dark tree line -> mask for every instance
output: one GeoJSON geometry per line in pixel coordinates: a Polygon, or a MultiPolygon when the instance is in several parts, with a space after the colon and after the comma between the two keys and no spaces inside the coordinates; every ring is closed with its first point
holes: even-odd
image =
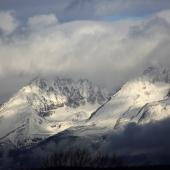
{"type": "Polygon", "coordinates": [[[170,169],[170,165],[162,165],[142,166],[130,167],[124,163],[124,162],[121,157],[116,156],[116,154],[111,154],[98,152],[95,154],[91,154],[87,148],[82,149],[78,148],[72,148],[65,151],[63,150],[58,150],[44,158],[43,158],[41,166],[42,167],[37,169],[33,168],[28,170],[77,170],[113,170],[111,169],[120,170],[168,170],[170,169]]]}
{"type": "Polygon", "coordinates": [[[114,154],[106,154],[99,152],[93,155],[91,154],[87,148],[82,149],[78,148],[72,148],[65,151],[61,150],[57,151],[43,159],[43,163],[42,164],[44,168],[55,167],[74,167],[81,168],[85,167],[94,168],[101,168],[106,167],[110,168],[117,167],[121,167],[125,166],[125,165],[122,159],[114,154]]]}

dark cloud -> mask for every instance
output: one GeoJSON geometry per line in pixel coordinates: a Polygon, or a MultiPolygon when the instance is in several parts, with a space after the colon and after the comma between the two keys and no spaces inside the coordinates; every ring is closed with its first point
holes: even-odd
{"type": "Polygon", "coordinates": [[[76,7],[80,5],[82,7],[84,7],[86,3],[90,3],[91,6],[94,2],[93,0],[74,0],[70,2],[68,6],[67,6],[65,10],[66,10],[66,12],[76,8],[76,7]]]}
{"type": "Polygon", "coordinates": [[[141,164],[167,163],[170,161],[170,144],[169,146],[170,140],[170,118],[161,121],[153,122],[143,125],[138,125],[134,123],[131,123],[127,125],[122,133],[111,133],[108,138],[108,143],[103,147],[103,151],[114,152],[123,156],[127,156],[131,157],[131,164],[137,157],[141,158],[137,162],[141,164]],[[143,160],[142,158],[143,155],[143,160]]]}
{"type": "Polygon", "coordinates": [[[23,21],[26,21],[28,17],[36,15],[54,13],[57,17],[61,23],[67,22],[75,20],[103,20],[127,18],[140,18],[147,17],[155,13],[159,12],[163,10],[168,10],[170,7],[170,2],[167,0],[147,0],[149,1],[143,0],[139,1],[133,0],[105,0],[106,1],[100,0],[71,0],[73,1],[67,0],[62,1],[50,0],[49,1],[43,0],[39,0],[35,1],[31,0],[24,0],[26,1],[18,0],[13,1],[5,0],[0,0],[0,10],[13,10],[17,11],[17,17],[23,21]]]}
{"type": "Polygon", "coordinates": [[[76,7],[83,1],[79,0],[75,0],[71,2],[70,2],[66,9],[64,10],[68,11],[75,8],[76,7]]]}
{"type": "Polygon", "coordinates": [[[37,15],[46,14],[50,14],[52,13],[56,15],[60,22],[61,23],[67,22],[75,20],[86,20],[91,19],[94,12],[93,8],[91,7],[91,3],[86,3],[88,0],[73,2],[73,3],[68,0],[61,1],[51,0],[48,1],[44,0],[36,0],[38,1],[28,0],[23,1],[21,0],[16,0],[14,3],[13,1],[9,3],[9,1],[0,0],[0,10],[12,10],[10,9],[17,11],[17,18],[19,18],[22,22],[23,25],[27,20],[28,18],[37,15]],[[75,4],[80,4],[77,6],[80,6],[80,9],[70,11],[70,9],[75,6],[77,5],[75,4]],[[68,14],[66,11],[68,11],[65,9],[67,9],[69,10],[68,14]]]}

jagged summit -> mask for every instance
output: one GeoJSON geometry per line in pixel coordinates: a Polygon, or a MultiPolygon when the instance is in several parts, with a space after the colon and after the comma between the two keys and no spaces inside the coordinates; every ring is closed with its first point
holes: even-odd
{"type": "Polygon", "coordinates": [[[170,79],[170,66],[167,66],[163,65],[165,66],[159,65],[151,67],[150,67],[146,70],[144,71],[142,75],[145,76],[146,76],[151,79],[149,80],[153,82],[151,83],[160,82],[164,82],[169,83],[170,79]]]}
{"type": "Polygon", "coordinates": [[[123,129],[125,125],[131,122],[134,122],[138,124],[143,124],[147,123],[151,121],[155,121],[163,119],[170,116],[170,100],[169,96],[170,92],[170,67],[165,67],[161,66],[157,66],[151,67],[144,71],[142,75],[126,83],[116,94],[111,97],[111,100],[104,104],[101,108],[96,111],[88,122],[86,126],[95,126],[97,130],[99,126],[101,128],[105,128],[105,132],[112,129],[123,129]]]}
{"type": "Polygon", "coordinates": [[[29,147],[46,138],[50,136],[58,133],[72,126],[77,126],[83,123],[86,119],[90,117],[91,113],[104,103],[107,101],[107,96],[103,96],[100,88],[84,78],[76,82],[69,78],[63,78],[61,79],[57,77],[51,78],[46,79],[41,77],[37,77],[24,87],[17,93],[7,102],[0,108],[0,126],[1,130],[0,137],[0,145],[2,148],[6,147],[7,142],[11,148],[20,148],[29,147]]]}

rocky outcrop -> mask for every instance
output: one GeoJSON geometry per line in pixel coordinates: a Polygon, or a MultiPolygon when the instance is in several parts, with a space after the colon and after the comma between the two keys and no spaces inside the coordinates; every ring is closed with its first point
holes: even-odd
{"type": "Polygon", "coordinates": [[[93,105],[96,103],[100,104],[100,105],[107,101],[107,95],[106,97],[102,95],[101,90],[100,88],[92,83],[86,79],[81,79],[77,82],[75,82],[71,79],[65,79],[67,78],[61,79],[57,78],[51,79],[45,79],[37,77],[29,83],[30,84],[22,89],[22,90],[27,98],[28,102],[33,109],[36,110],[37,113],[42,116],[47,116],[51,114],[50,110],[57,109],[57,108],[66,106],[72,108],[77,108],[82,105],[84,105],[87,103],[93,105]]]}

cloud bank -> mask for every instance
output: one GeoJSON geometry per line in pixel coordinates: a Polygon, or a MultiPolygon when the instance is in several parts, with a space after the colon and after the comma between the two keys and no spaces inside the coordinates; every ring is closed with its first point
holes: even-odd
{"type": "Polygon", "coordinates": [[[29,17],[25,24],[18,24],[22,21],[18,21],[14,12],[4,11],[0,13],[2,15],[7,16],[8,25],[0,26],[2,30],[7,30],[8,34],[1,30],[0,38],[0,79],[1,83],[0,96],[0,103],[2,103],[11,95],[22,87],[32,79],[38,75],[49,76],[69,77],[75,80],[82,78],[86,78],[99,85],[102,87],[107,86],[115,91],[130,79],[139,75],[151,65],[159,63],[169,63],[169,50],[170,40],[169,36],[170,30],[170,22],[168,17],[169,11],[164,11],[156,14],[142,21],[129,19],[112,22],[86,21],[74,21],[66,23],[60,23],[54,14],[42,14],[29,17]]]}
{"type": "Polygon", "coordinates": [[[116,133],[112,132],[109,136],[108,139],[108,143],[104,146],[102,147],[103,151],[112,152],[114,152],[120,155],[125,156],[130,157],[131,160],[127,160],[130,162],[134,164],[135,162],[139,164],[165,164],[169,163],[170,159],[170,145],[169,147],[170,139],[170,135],[169,131],[170,127],[170,118],[164,119],[166,120],[156,122],[152,122],[145,125],[138,125],[134,123],[132,123],[128,124],[122,133],[116,133]]]}

